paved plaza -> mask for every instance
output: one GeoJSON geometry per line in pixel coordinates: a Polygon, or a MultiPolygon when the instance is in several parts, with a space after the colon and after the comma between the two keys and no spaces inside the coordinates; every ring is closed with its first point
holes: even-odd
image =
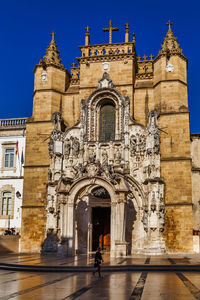
{"type": "Polygon", "coordinates": [[[130,257],[111,259],[108,254],[104,254],[104,262],[102,270],[103,278],[93,277],[91,272],[94,260],[93,255],[88,256],[84,255],[77,256],[73,258],[68,257],[42,256],[37,254],[27,255],[11,255],[0,256],[0,300],[13,299],[42,299],[54,300],[59,299],[107,299],[111,300],[138,299],[156,299],[188,299],[200,299],[200,277],[199,272],[185,271],[171,271],[163,272],[159,271],[159,266],[157,271],[151,271],[151,266],[155,265],[178,266],[200,265],[200,255],[182,256],[173,255],[153,256],[147,256],[135,255],[130,257]],[[128,271],[129,265],[144,266],[148,265],[150,267],[149,271],[128,271]],[[16,265],[20,267],[25,265],[30,267],[28,272],[9,269],[9,263],[11,267],[16,265]],[[60,273],[59,268],[65,266],[74,268],[74,272],[69,272],[67,270],[60,273]],[[112,265],[113,266],[120,266],[125,269],[120,272],[112,272],[112,265]],[[76,267],[92,267],[87,271],[77,272],[76,267]],[[50,267],[50,272],[44,272],[41,271],[44,266],[50,267]],[[30,269],[35,266],[38,266],[38,272],[30,269]],[[109,265],[111,268],[109,272],[109,265]]]}

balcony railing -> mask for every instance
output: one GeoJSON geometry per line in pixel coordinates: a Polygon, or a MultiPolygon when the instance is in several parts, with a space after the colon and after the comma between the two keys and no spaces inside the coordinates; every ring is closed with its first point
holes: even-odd
{"type": "Polygon", "coordinates": [[[0,119],[0,129],[13,128],[25,128],[26,126],[26,122],[27,118],[17,118],[13,119],[0,119]]]}

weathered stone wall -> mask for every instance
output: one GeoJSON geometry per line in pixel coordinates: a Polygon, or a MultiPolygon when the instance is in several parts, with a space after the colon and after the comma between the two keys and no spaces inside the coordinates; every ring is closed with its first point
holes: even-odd
{"type": "Polygon", "coordinates": [[[193,210],[193,216],[194,230],[199,231],[200,231],[200,134],[191,134],[191,147],[192,167],[192,190],[193,210]]]}

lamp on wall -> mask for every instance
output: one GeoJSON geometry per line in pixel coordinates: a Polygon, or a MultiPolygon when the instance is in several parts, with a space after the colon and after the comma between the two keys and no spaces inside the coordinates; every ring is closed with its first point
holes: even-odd
{"type": "Polygon", "coordinates": [[[19,198],[21,198],[21,194],[18,190],[16,193],[16,197],[19,198]]]}

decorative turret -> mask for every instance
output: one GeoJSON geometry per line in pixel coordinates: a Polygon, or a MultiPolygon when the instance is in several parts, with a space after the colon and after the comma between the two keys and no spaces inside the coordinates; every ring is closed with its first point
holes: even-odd
{"type": "Polygon", "coordinates": [[[61,64],[61,60],[59,54],[60,53],[57,48],[57,46],[55,40],[55,36],[56,34],[53,30],[51,34],[52,35],[52,39],[47,49],[46,48],[46,53],[43,58],[44,59],[40,60],[39,65],[45,66],[46,65],[50,65],[63,69],[65,69],[63,64],[61,64]]]}
{"type": "Polygon", "coordinates": [[[62,111],[62,95],[66,90],[69,86],[70,76],[69,72],[67,71],[61,61],[55,40],[55,33],[54,31],[50,34],[52,35],[52,39],[49,45],[43,58],[35,67],[34,72],[35,76],[34,81],[34,97],[33,116],[35,120],[39,120],[44,119],[44,110],[46,111],[45,116],[46,120],[51,121],[52,117],[52,113],[62,111]]]}
{"type": "Polygon", "coordinates": [[[164,55],[170,56],[172,54],[178,54],[184,57],[182,50],[179,46],[180,46],[177,41],[177,37],[174,37],[174,35],[171,28],[171,24],[172,26],[173,24],[170,20],[165,24],[169,26],[168,31],[165,38],[164,39],[163,44],[161,46],[162,49],[159,51],[159,55],[166,54],[164,55]]]}

